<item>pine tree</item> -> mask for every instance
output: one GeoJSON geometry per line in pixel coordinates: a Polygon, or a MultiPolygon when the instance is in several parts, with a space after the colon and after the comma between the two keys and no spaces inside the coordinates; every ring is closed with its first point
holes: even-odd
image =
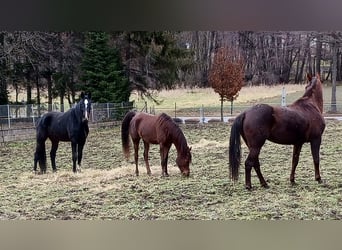
{"type": "Polygon", "coordinates": [[[115,36],[121,41],[123,60],[127,74],[129,77],[131,88],[138,91],[145,97],[153,98],[151,90],[170,89],[175,87],[182,82],[181,72],[185,72],[191,67],[193,62],[191,52],[177,43],[176,36],[176,32],[166,31],[127,31],[113,34],[115,36]]]}
{"type": "Polygon", "coordinates": [[[86,41],[84,55],[81,65],[82,76],[81,78],[85,85],[80,88],[85,91],[91,92],[93,101],[101,103],[108,102],[118,103],[128,101],[130,93],[129,84],[127,77],[125,77],[121,60],[117,49],[110,47],[108,43],[109,38],[107,33],[103,32],[89,32],[86,37],[86,41]]]}

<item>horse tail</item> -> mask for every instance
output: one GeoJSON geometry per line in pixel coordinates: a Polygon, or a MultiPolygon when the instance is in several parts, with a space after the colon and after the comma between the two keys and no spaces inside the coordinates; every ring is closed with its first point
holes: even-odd
{"type": "Polygon", "coordinates": [[[121,135],[123,152],[127,160],[128,158],[129,160],[130,148],[129,135],[129,131],[130,123],[133,118],[136,114],[136,112],[132,111],[131,111],[127,113],[124,118],[121,125],[121,135]]]}
{"type": "Polygon", "coordinates": [[[36,126],[36,149],[34,157],[34,171],[36,171],[37,161],[38,163],[42,173],[46,173],[46,153],[45,142],[47,138],[47,128],[49,124],[46,123],[50,123],[50,118],[45,115],[38,120],[36,126]]]}
{"type": "Polygon", "coordinates": [[[229,147],[229,163],[230,177],[234,182],[238,180],[239,174],[239,170],[241,158],[241,142],[240,137],[243,127],[243,122],[245,115],[244,113],[236,117],[231,128],[229,147]]]}

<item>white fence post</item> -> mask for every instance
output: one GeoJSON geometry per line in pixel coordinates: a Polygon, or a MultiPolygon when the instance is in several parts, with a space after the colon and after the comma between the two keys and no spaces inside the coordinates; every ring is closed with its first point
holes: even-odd
{"type": "Polygon", "coordinates": [[[284,86],[282,89],[281,104],[281,106],[284,106],[282,107],[286,106],[286,91],[284,86]]]}
{"type": "Polygon", "coordinates": [[[110,116],[109,107],[109,103],[107,103],[107,116],[108,120],[110,116]]]}
{"type": "Polygon", "coordinates": [[[9,129],[11,125],[10,118],[10,105],[9,104],[7,105],[8,111],[8,127],[9,129]]]}
{"type": "Polygon", "coordinates": [[[203,104],[200,108],[200,123],[204,123],[204,109],[203,104]]]}
{"type": "Polygon", "coordinates": [[[94,122],[94,110],[92,106],[91,108],[91,114],[92,122],[94,122]]]}

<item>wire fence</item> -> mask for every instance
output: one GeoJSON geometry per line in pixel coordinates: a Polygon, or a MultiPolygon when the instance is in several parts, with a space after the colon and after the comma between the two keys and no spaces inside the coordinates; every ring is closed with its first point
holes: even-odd
{"type": "MultiPolygon", "coordinates": [[[[64,106],[62,110],[59,106],[54,104],[50,106],[45,104],[41,105],[36,105],[32,104],[30,105],[0,105],[0,121],[1,129],[10,129],[30,127],[34,127],[37,120],[40,117],[45,113],[52,111],[57,111],[57,112],[70,109],[70,106],[64,106]]],[[[125,102],[123,103],[93,103],[91,112],[91,122],[95,123],[99,122],[110,121],[114,121],[121,120],[125,113],[129,110],[134,109],[134,102],[125,102]]]]}
{"type": "MultiPolygon", "coordinates": [[[[145,103],[144,105],[138,106],[133,102],[128,102],[124,103],[92,103],[92,112],[89,123],[91,127],[98,126],[108,126],[106,124],[121,124],[121,120],[128,111],[133,110],[141,111],[153,114],[166,113],[180,123],[202,123],[217,122],[221,121],[221,108],[219,105],[215,106],[204,106],[204,105],[193,107],[180,107],[175,103],[173,107],[161,107],[153,105],[149,106],[145,103]]],[[[62,111],[58,105],[47,106],[49,105],[0,105],[0,142],[13,141],[34,138],[35,134],[35,126],[36,122],[42,114],[51,111],[62,111]]],[[[236,105],[232,105],[226,103],[223,107],[223,121],[228,122],[238,114],[252,106],[254,104],[236,105]]],[[[342,103],[335,104],[337,112],[331,113],[332,106],[329,102],[324,104],[324,116],[342,116],[342,103]]],[[[279,106],[282,104],[280,103],[267,103],[274,106],[279,106]]],[[[67,111],[70,107],[68,106],[63,108],[67,111]]]]}

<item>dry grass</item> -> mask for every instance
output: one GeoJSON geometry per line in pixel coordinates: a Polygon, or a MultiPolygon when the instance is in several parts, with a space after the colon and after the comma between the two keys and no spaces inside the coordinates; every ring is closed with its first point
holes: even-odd
{"type": "MultiPolygon", "coordinates": [[[[187,108],[205,106],[217,106],[220,104],[219,99],[219,95],[211,88],[189,88],[185,89],[163,90],[157,93],[157,99],[162,101],[161,105],[156,105],[160,108],[174,108],[176,102],[177,107],[187,108]]],[[[249,87],[247,86],[242,88],[236,101],[234,102],[237,104],[256,102],[257,100],[270,98],[278,96],[281,96],[283,85],[276,85],[274,86],[255,86],[249,87]]],[[[286,92],[288,94],[294,93],[299,91],[303,92],[304,86],[302,85],[294,84],[290,84],[285,86],[286,92]]],[[[135,101],[138,107],[142,107],[144,104],[144,100],[141,99],[137,93],[131,93],[131,100],[135,101]]],[[[151,101],[147,101],[148,106],[154,105],[151,101]]]]}
{"type": "MultiPolygon", "coordinates": [[[[135,176],[132,158],[127,162],[122,156],[119,127],[91,130],[84,152],[83,169],[81,173],[73,174],[71,168],[71,152],[69,143],[61,143],[57,153],[58,173],[52,173],[49,166],[47,175],[36,175],[32,174],[33,153],[35,145],[34,140],[7,143],[0,148],[0,195],[1,203],[0,219],[106,219],[159,220],[196,219],[200,220],[221,219],[238,219],[242,220],[265,219],[277,220],[298,219],[342,219],[342,201],[340,196],[342,189],[342,175],[339,160],[342,149],[342,124],[329,119],[323,138],[321,154],[321,172],[324,183],[320,185],[314,181],[314,171],[309,145],[304,145],[297,170],[297,186],[291,186],[288,181],[291,165],[292,147],[267,142],[263,148],[260,156],[261,168],[270,185],[270,189],[261,188],[253,171],[252,183],[254,187],[252,193],[244,189],[244,175],[242,167],[239,183],[233,184],[228,177],[228,145],[230,124],[220,123],[201,125],[180,125],[192,149],[193,159],[190,178],[182,178],[179,170],[175,163],[175,147],[170,148],[169,169],[170,177],[162,179],[158,145],[151,146],[150,155],[150,162],[152,166],[152,176],[147,176],[141,149],[139,156],[140,176],[135,176]]],[[[247,153],[246,147],[243,143],[243,161],[247,153]]]]}

